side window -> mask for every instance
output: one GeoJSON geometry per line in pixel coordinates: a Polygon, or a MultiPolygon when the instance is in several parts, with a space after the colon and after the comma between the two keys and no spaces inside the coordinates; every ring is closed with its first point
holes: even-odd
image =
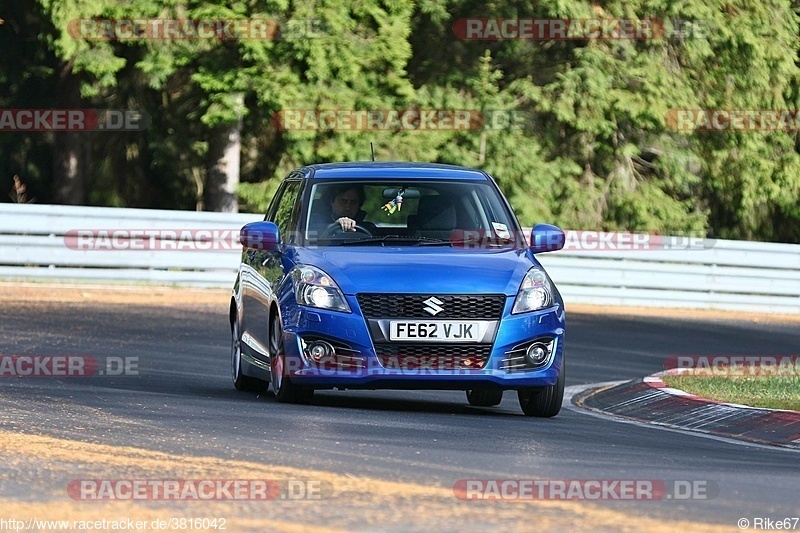
{"type": "Polygon", "coordinates": [[[263,221],[275,221],[275,214],[277,207],[280,203],[281,199],[286,188],[287,182],[281,183],[272,200],[268,208],[265,216],[263,221]]]}
{"type": "Polygon", "coordinates": [[[301,187],[301,181],[292,181],[285,182],[281,196],[276,198],[276,204],[272,220],[280,230],[282,242],[293,242],[295,238],[296,223],[299,210],[298,199],[301,187]]]}
{"type": "Polygon", "coordinates": [[[275,218],[278,207],[282,202],[282,197],[288,185],[294,178],[298,179],[302,178],[302,175],[294,171],[289,173],[282,183],[279,186],[270,203],[263,220],[275,222],[275,218]]]}

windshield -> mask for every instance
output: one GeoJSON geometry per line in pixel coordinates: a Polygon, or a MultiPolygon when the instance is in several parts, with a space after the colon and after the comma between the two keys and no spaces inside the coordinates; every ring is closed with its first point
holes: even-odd
{"type": "Polygon", "coordinates": [[[365,245],[419,246],[426,245],[459,245],[467,243],[493,247],[514,245],[516,224],[493,185],[489,182],[417,181],[402,181],[326,180],[314,184],[310,193],[310,203],[305,222],[305,237],[310,244],[346,246],[365,245]]]}

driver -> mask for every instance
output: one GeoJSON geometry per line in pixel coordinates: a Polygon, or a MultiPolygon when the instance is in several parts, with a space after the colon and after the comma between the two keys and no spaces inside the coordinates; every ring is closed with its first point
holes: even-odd
{"type": "Polygon", "coordinates": [[[343,231],[350,232],[356,232],[355,226],[359,225],[371,233],[376,230],[376,226],[372,223],[363,220],[367,213],[360,209],[365,199],[365,193],[362,185],[351,184],[331,185],[319,201],[328,204],[330,208],[312,217],[311,226],[321,234],[334,224],[338,224],[343,231]]]}

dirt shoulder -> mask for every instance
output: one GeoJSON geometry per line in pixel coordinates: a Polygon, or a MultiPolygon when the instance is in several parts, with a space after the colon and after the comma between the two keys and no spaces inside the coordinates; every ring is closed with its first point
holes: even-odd
{"type": "MultiPolygon", "coordinates": [[[[188,305],[197,304],[226,306],[232,292],[227,289],[206,289],[164,286],[144,286],[122,285],[118,286],[79,284],[26,283],[0,282],[0,302],[35,302],[67,302],[71,303],[88,302],[108,304],[155,305],[188,305]]],[[[637,307],[617,307],[581,304],[567,304],[567,313],[619,316],[652,317],[744,321],[759,323],[800,323],[800,315],[786,315],[755,312],[637,307]]]]}
{"type": "Polygon", "coordinates": [[[635,515],[633,501],[630,514],[589,504],[567,501],[468,501],[457,499],[452,488],[389,481],[274,465],[205,457],[180,456],[130,447],[118,447],[2,431],[0,435],[0,454],[4,459],[0,484],[6,486],[0,504],[0,516],[24,520],[153,520],[210,518],[225,519],[228,531],[334,531],[375,530],[391,527],[407,530],[451,530],[457,525],[473,530],[502,528],[511,531],[529,531],[533,522],[538,530],[569,530],[662,531],[686,530],[723,531],[731,528],[683,521],[656,521],[635,515]],[[291,500],[280,496],[269,500],[164,501],[140,500],[85,500],[76,488],[81,480],[171,480],[266,480],[285,487],[290,482],[315,481],[325,488],[318,499],[291,500]],[[16,485],[25,488],[9,498],[8,491],[16,485]]]}
{"type": "Polygon", "coordinates": [[[213,305],[227,305],[231,295],[230,289],[207,289],[161,286],[141,286],[125,285],[115,286],[99,285],[51,284],[0,282],[0,302],[13,302],[76,303],[126,304],[131,305],[190,305],[194,304],[213,305]]]}

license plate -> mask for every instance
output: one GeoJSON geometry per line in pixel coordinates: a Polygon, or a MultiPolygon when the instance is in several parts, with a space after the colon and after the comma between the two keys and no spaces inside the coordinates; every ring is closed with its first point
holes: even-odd
{"type": "Polygon", "coordinates": [[[486,329],[486,323],[471,321],[438,321],[434,322],[420,321],[391,321],[389,340],[394,341],[458,342],[478,342],[482,339],[486,329]]]}

